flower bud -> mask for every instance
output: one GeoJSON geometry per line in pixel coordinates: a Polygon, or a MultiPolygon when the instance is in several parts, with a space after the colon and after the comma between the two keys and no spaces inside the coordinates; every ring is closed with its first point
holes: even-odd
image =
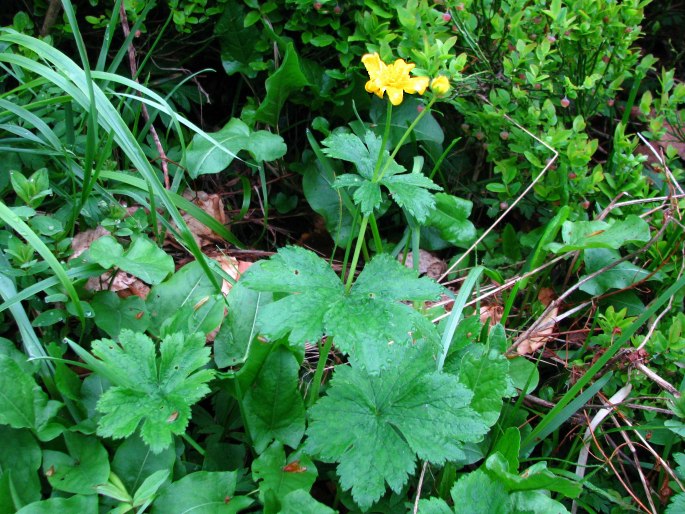
{"type": "Polygon", "coordinates": [[[431,85],[430,84],[431,89],[436,95],[440,96],[444,96],[450,91],[451,87],[448,78],[442,75],[440,75],[432,80],[431,85]]]}

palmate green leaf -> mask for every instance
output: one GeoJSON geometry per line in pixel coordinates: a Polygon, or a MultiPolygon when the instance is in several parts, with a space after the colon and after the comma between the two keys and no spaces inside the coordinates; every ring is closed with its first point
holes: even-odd
{"type": "Polygon", "coordinates": [[[343,284],[327,263],[312,252],[298,247],[285,247],[270,259],[250,268],[240,281],[254,290],[291,294],[263,307],[257,320],[262,334],[272,339],[288,336],[289,342],[295,345],[317,341],[324,335],[334,336],[337,348],[350,355],[353,361],[371,371],[377,371],[399,356],[407,346],[407,342],[418,338],[431,339],[435,332],[434,326],[404,301],[424,301],[438,298],[442,288],[429,278],[417,278],[415,272],[403,266],[388,255],[377,255],[363,270],[349,293],[345,292],[343,284]]]}
{"type": "Polygon", "coordinates": [[[367,129],[363,141],[357,135],[349,133],[334,133],[323,141],[324,153],[328,156],[351,162],[355,165],[359,175],[347,174],[339,176],[332,186],[336,188],[346,187],[355,188],[353,196],[355,204],[359,205],[364,215],[370,215],[381,203],[381,185],[386,187],[397,204],[406,210],[420,222],[424,221],[435,206],[434,195],[428,191],[443,189],[430,179],[419,172],[405,173],[406,169],[393,160],[388,163],[384,175],[374,180],[374,175],[379,157],[386,163],[390,157],[387,149],[380,153],[382,139],[367,129]]]}
{"type": "Polygon", "coordinates": [[[327,462],[338,462],[337,472],[343,489],[350,490],[355,500],[363,510],[368,508],[384,494],[387,484],[395,493],[401,490],[411,473],[415,471],[417,459],[426,460],[438,464],[465,457],[461,443],[480,440],[487,430],[477,413],[470,408],[472,393],[453,376],[437,372],[432,354],[424,348],[416,347],[410,349],[394,367],[374,375],[354,366],[338,366],[327,394],[311,408],[305,451],[327,462]]]}
{"type": "Polygon", "coordinates": [[[672,497],[670,502],[664,514],[679,514],[685,511],[685,492],[682,492],[672,497]]]}
{"type": "Polygon", "coordinates": [[[471,345],[462,358],[456,373],[461,383],[466,386],[474,392],[473,409],[480,414],[488,426],[493,426],[499,417],[503,402],[503,398],[514,393],[509,377],[509,361],[500,353],[494,350],[490,351],[483,345],[471,345]]]}
{"type": "Polygon", "coordinates": [[[439,498],[431,498],[427,499],[421,499],[418,504],[419,508],[418,511],[422,514],[453,514],[453,511],[445,501],[439,498]]]}
{"type": "Polygon", "coordinates": [[[380,140],[376,139],[369,131],[366,138],[367,146],[356,134],[340,132],[336,132],[321,142],[326,147],[322,150],[327,156],[350,162],[354,164],[360,176],[369,181],[373,178],[380,140]],[[370,153],[368,146],[370,143],[377,152],[374,154],[370,153]]]}
{"type": "Polygon", "coordinates": [[[156,454],[172,444],[172,434],[183,434],[191,415],[190,407],[209,392],[208,382],[214,375],[210,369],[200,369],[209,362],[210,349],[206,347],[204,335],[197,333],[187,337],[180,333],[169,335],[162,340],[158,357],[154,342],[144,334],[122,330],[119,342],[106,339],[93,341],[92,354],[100,360],[89,358],[85,360],[114,385],[101,396],[96,409],[105,415],[98,422],[98,434],[105,437],[122,438],[130,436],[142,422],[141,436],[156,454]]]}

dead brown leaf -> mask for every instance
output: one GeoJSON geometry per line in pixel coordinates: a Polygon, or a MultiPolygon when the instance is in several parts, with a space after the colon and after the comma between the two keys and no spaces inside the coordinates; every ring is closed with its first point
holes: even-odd
{"type": "Polygon", "coordinates": [[[535,331],[534,331],[525,338],[519,341],[517,347],[517,354],[522,355],[531,354],[535,352],[547,342],[552,339],[555,330],[556,320],[558,313],[558,308],[554,307],[542,318],[541,318],[535,331]]]}
{"type": "Polygon", "coordinates": [[[487,321],[492,327],[501,321],[501,320],[504,309],[501,305],[491,304],[493,305],[485,305],[480,308],[480,322],[484,325],[487,321]]]}
{"type": "MultiPolygon", "coordinates": [[[[224,226],[228,221],[226,216],[222,199],[219,194],[209,194],[203,191],[192,191],[188,190],[183,193],[183,197],[192,202],[224,226]]],[[[198,245],[202,247],[223,241],[221,237],[188,213],[182,211],[182,216],[189,229],[198,245]]],[[[174,244],[175,240],[171,234],[167,234],[166,242],[174,244]]]]}
{"type": "Polygon", "coordinates": [[[538,299],[546,308],[555,298],[556,300],[556,295],[553,289],[544,287],[539,290],[538,295],[538,299]]]}
{"type": "Polygon", "coordinates": [[[71,244],[73,252],[69,259],[70,260],[79,256],[91,246],[94,241],[106,235],[110,235],[109,231],[101,226],[99,226],[94,229],[91,229],[75,234],[72,240],[71,244]]]}
{"type": "MultiPolygon", "coordinates": [[[[436,279],[440,277],[447,270],[447,265],[444,261],[427,251],[423,250],[419,250],[419,274],[427,276],[436,279]]],[[[409,268],[413,268],[413,252],[408,252],[405,262],[405,266],[409,268]]],[[[398,259],[401,263],[404,256],[399,254],[398,259]]]]}

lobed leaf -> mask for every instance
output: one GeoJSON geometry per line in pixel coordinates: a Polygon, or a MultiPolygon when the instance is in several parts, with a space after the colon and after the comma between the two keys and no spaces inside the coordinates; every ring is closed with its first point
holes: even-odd
{"type": "Polygon", "coordinates": [[[399,492],[416,466],[417,458],[439,463],[465,457],[461,444],[467,441],[478,441],[486,433],[486,426],[469,406],[473,394],[453,376],[434,372],[435,363],[430,353],[419,347],[407,352],[394,368],[373,375],[358,367],[338,366],[327,396],[318,401],[311,410],[305,451],[319,456],[323,461],[338,462],[337,472],[343,489],[350,489],[355,500],[363,510],[368,508],[384,494],[386,483],[394,492],[399,492]]]}
{"type": "Polygon", "coordinates": [[[104,414],[98,423],[98,435],[116,438],[129,437],[141,423],[141,436],[156,454],[172,444],[172,435],[184,432],[191,415],[190,406],[210,392],[207,382],[213,377],[213,371],[201,368],[209,362],[210,349],[206,347],[204,335],[197,333],[187,337],[179,333],[166,336],[160,344],[160,354],[158,358],[153,340],[143,334],[122,330],[119,343],[106,339],[94,341],[92,353],[100,360],[94,363],[114,385],[104,392],[97,404],[97,410],[104,414]]]}

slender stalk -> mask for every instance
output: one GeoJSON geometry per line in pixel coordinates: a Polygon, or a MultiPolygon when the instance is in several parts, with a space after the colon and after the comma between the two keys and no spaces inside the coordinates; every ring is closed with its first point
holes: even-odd
{"type": "Polygon", "coordinates": [[[328,355],[331,350],[333,342],[333,336],[328,336],[323,344],[319,344],[319,358],[313,379],[312,384],[307,402],[307,406],[310,407],[318,400],[321,383],[327,360],[328,355]]]}
{"type": "Polygon", "coordinates": [[[394,159],[398,152],[414,129],[425,115],[429,112],[432,106],[438,98],[435,95],[429,102],[427,106],[424,108],[407,128],[400,140],[396,145],[393,151],[385,163],[379,176],[374,182],[379,182],[387,170],[390,164],[394,159]]]}
{"type": "Polygon", "coordinates": [[[372,212],[369,219],[371,229],[374,241],[375,249],[376,253],[382,252],[383,248],[382,242],[375,216],[372,212]]]}
{"type": "Polygon", "coordinates": [[[359,256],[361,249],[363,245],[364,237],[369,218],[369,216],[363,216],[360,226],[356,244],[345,288],[347,293],[351,289],[352,283],[354,279],[357,263],[358,265],[359,256]]]}
{"type": "Polygon", "coordinates": [[[181,434],[182,438],[194,449],[202,456],[204,457],[206,452],[205,451],[199,444],[186,433],[184,432],[185,433],[181,434]]]}

